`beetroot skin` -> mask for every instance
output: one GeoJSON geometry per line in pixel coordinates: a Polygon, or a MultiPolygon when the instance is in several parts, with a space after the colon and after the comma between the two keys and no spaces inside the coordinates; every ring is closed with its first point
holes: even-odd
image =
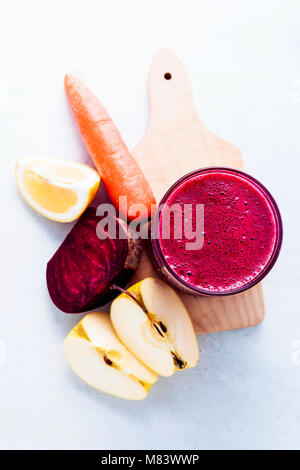
{"type": "Polygon", "coordinates": [[[133,240],[128,233],[122,240],[118,236],[121,232],[126,235],[127,227],[122,220],[115,218],[117,235],[116,239],[110,236],[103,240],[98,237],[96,231],[98,223],[104,216],[96,216],[96,208],[88,208],[80,218],[47,265],[46,277],[48,290],[52,300],[57,307],[67,313],[80,313],[105,304],[117,296],[120,292],[110,289],[112,283],[124,288],[129,281],[140,260],[142,248],[140,240],[133,240]]]}

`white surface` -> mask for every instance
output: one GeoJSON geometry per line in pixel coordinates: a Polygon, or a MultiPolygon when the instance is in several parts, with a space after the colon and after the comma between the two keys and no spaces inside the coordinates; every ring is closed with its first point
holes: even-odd
{"type": "Polygon", "coordinates": [[[205,1],[120,1],[13,0],[0,3],[0,73],[1,235],[0,394],[0,448],[159,449],[300,448],[300,321],[299,306],[300,258],[299,241],[300,217],[298,208],[300,167],[300,4],[299,0],[205,1]],[[134,146],[143,135],[147,122],[146,77],[152,56],[161,44],[173,48],[185,62],[190,75],[196,104],[202,119],[215,133],[237,145],[242,152],[248,171],[265,183],[278,201],[284,220],[285,238],[280,260],[265,282],[267,313],[264,323],[253,329],[198,337],[202,357],[196,369],[177,374],[171,379],[160,379],[145,402],[133,403],[119,400],[94,391],[78,380],[67,367],[62,352],[62,340],[79,318],[58,311],[48,298],[45,281],[45,265],[70,228],[44,219],[23,204],[15,186],[13,172],[15,159],[19,157],[60,157],[83,161],[90,161],[73,123],[63,90],[63,76],[68,71],[79,71],[95,89],[117,123],[130,147],[134,146]]]}

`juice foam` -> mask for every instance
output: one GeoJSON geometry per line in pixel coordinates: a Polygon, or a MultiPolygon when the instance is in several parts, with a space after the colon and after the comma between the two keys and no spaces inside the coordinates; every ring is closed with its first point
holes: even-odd
{"type": "MultiPolygon", "coordinates": [[[[272,255],[276,241],[276,224],[271,205],[261,189],[250,180],[240,175],[220,170],[194,175],[183,182],[171,193],[165,202],[168,207],[178,203],[183,209],[185,204],[192,204],[194,213],[197,204],[204,204],[204,231],[201,235],[204,239],[203,247],[198,250],[186,250],[186,242],[191,242],[184,237],[176,239],[174,235],[174,216],[171,221],[170,239],[160,238],[159,242],[162,253],[170,270],[192,287],[218,293],[228,293],[232,290],[238,289],[250,283],[261,273],[268,263],[272,255]]],[[[192,216],[192,226],[195,231],[195,220],[192,216]]],[[[161,221],[164,214],[162,210],[161,221]]]]}

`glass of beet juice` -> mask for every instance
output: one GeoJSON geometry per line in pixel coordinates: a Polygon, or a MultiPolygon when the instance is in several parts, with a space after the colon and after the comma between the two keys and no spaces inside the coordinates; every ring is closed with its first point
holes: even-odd
{"type": "Polygon", "coordinates": [[[176,287],[188,293],[196,295],[229,295],[241,292],[253,286],[263,279],[273,266],[278,257],[282,241],[282,225],[280,213],[275,201],[267,189],[257,180],[245,173],[234,169],[218,167],[211,167],[194,171],[179,179],[166,193],[155,216],[151,237],[152,260],[163,276],[176,287]],[[198,237],[203,237],[200,249],[187,249],[192,238],[185,236],[185,225],[198,237]],[[197,224],[196,208],[201,205],[204,225],[200,228],[197,224]],[[163,228],[169,219],[169,233],[164,232],[163,228]]]}

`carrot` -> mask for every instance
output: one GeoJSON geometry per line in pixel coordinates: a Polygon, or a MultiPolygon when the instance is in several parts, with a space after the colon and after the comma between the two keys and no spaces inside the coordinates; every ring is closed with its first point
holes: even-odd
{"type": "MultiPolygon", "coordinates": [[[[147,216],[150,217],[151,213],[151,204],[155,204],[155,199],[149,184],[138,165],[130,153],[119,132],[106,110],[99,100],[79,78],[71,74],[65,75],[65,88],[68,100],[75,120],[87,149],[94,162],[97,169],[103,179],[106,189],[111,200],[115,207],[120,210],[121,214],[123,209],[119,205],[119,196],[127,196],[127,208],[134,204],[143,204],[147,210],[147,216]]],[[[129,215],[127,210],[126,215],[129,221],[133,219],[133,214],[129,215]]]]}

